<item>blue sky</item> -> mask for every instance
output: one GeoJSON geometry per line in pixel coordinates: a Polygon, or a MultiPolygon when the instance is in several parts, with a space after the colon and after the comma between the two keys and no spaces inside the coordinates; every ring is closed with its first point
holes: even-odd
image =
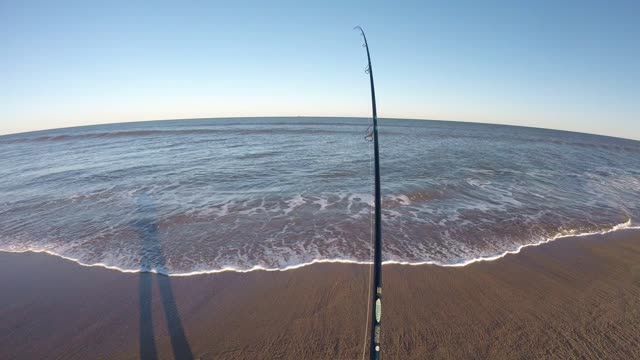
{"type": "Polygon", "coordinates": [[[251,116],[369,116],[370,109],[364,50],[353,26],[360,25],[367,31],[372,53],[380,117],[439,119],[510,124],[579,131],[640,139],[640,2],[536,1],[474,2],[350,2],[344,1],[285,2],[199,1],[110,2],[0,1],[0,133],[109,122],[204,117],[251,116]]]}

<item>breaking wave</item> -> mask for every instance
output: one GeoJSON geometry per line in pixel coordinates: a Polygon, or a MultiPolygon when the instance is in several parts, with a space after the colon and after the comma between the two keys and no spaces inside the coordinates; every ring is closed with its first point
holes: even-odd
{"type": "MultiPolygon", "coordinates": [[[[138,273],[145,272],[156,273],[169,276],[181,277],[230,272],[247,273],[257,271],[266,271],[270,272],[294,270],[299,268],[316,264],[335,263],[369,265],[373,262],[369,261],[362,261],[344,258],[320,259],[314,259],[307,262],[289,265],[281,268],[270,268],[257,265],[248,268],[226,267],[218,269],[196,270],[196,271],[172,273],[165,270],[153,269],[147,270],[122,268],[115,265],[104,263],[85,263],[77,259],[46,250],[31,249],[27,250],[16,251],[0,249],[1,252],[12,253],[43,253],[71,261],[81,266],[90,267],[99,267],[126,273],[138,273]]],[[[413,266],[430,265],[444,267],[462,267],[479,262],[486,262],[498,260],[510,254],[518,254],[523,248],[539,246],[562,238],[581,237],[597,235],[602,235],[613,232],[623,230],[640,230],[640,226],[632,226],[630,218],[628,221],[616,225],[608,229],[581,233],[572,231],[559,233],[552,237],[535,242],[521,245],[514,249],[504,251],[495,255],[478,257],[456,263],[443,263],[436,261],[419,261],[415,262],[387,260],[389,261],[383,261],[383,265],[392,265],[390,264],[413,266]]]]}

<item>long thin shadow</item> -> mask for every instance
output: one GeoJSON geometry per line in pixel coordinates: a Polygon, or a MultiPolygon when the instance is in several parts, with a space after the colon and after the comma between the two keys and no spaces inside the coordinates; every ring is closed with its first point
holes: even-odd
{"type": "Polygon", "coordinates": [[[141,240],[140,252],[141,260],[141,271],[139,277],[139,304],[140,308],[139,323],[140,358],[144,360],[153,360],[158,358],[153,326],[152,305],[152,286],[153,278],[157,279],[170,337],[173,353],[175,359],[193,359],[193,355],[185,334],[178,312],[169,277],[161,274],[155,275],[148,271],[166,268],[166,260],[158,237],[156,211],[154,203],[148,195],[143,195],[138,198],[138,210],[139,220],[134,223],[141,240]]]}

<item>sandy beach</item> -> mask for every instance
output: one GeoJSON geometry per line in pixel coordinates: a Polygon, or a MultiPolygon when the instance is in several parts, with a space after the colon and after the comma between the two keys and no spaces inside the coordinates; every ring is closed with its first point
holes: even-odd
{"type": "MultiPolygon", "coordinates": [[[[368,266],[346,264],[317,264],[294,270],[277,272],[224,273],[183,277],[170,277],[147,274],[125,273],[98,267],[84,267],[67,260],[41,253],[0,253],[0,359],[129,359],[142,358],[251,359],[358,359],[362,357],[365,333],[368,266]]],[[[561,239],[489,262],[481,262],[462,267],[384,265],[383,352],[385,359],[625,359],[640,358],[640,261],[640,230],[625,230],[603,235],[561,239]]]]}

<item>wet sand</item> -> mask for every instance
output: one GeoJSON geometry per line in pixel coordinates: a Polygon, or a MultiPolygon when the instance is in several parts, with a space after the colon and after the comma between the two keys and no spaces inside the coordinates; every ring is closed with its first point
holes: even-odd
{"type": "MultiPolygon", "coordinates": [[[[184,277],[169,277],[152,274],[129,274],[97,267],[83,267],[69,261],[44,254],[26,253],[20,254],[0,253],[0,359],[130,359],[141,358],[258,359],[358,359],[362,357],[365,329],[368,276],[369,267],[349,264],[318,264],[284,272],[225,273],[184,277]]],[[[382,351],[385,359],[627,359],[640,357],[640,230],[626,230],[604,235],[562,239],[493,261],[476,263],[462,267],[384,265],[384,274],[382,351]]]]}

